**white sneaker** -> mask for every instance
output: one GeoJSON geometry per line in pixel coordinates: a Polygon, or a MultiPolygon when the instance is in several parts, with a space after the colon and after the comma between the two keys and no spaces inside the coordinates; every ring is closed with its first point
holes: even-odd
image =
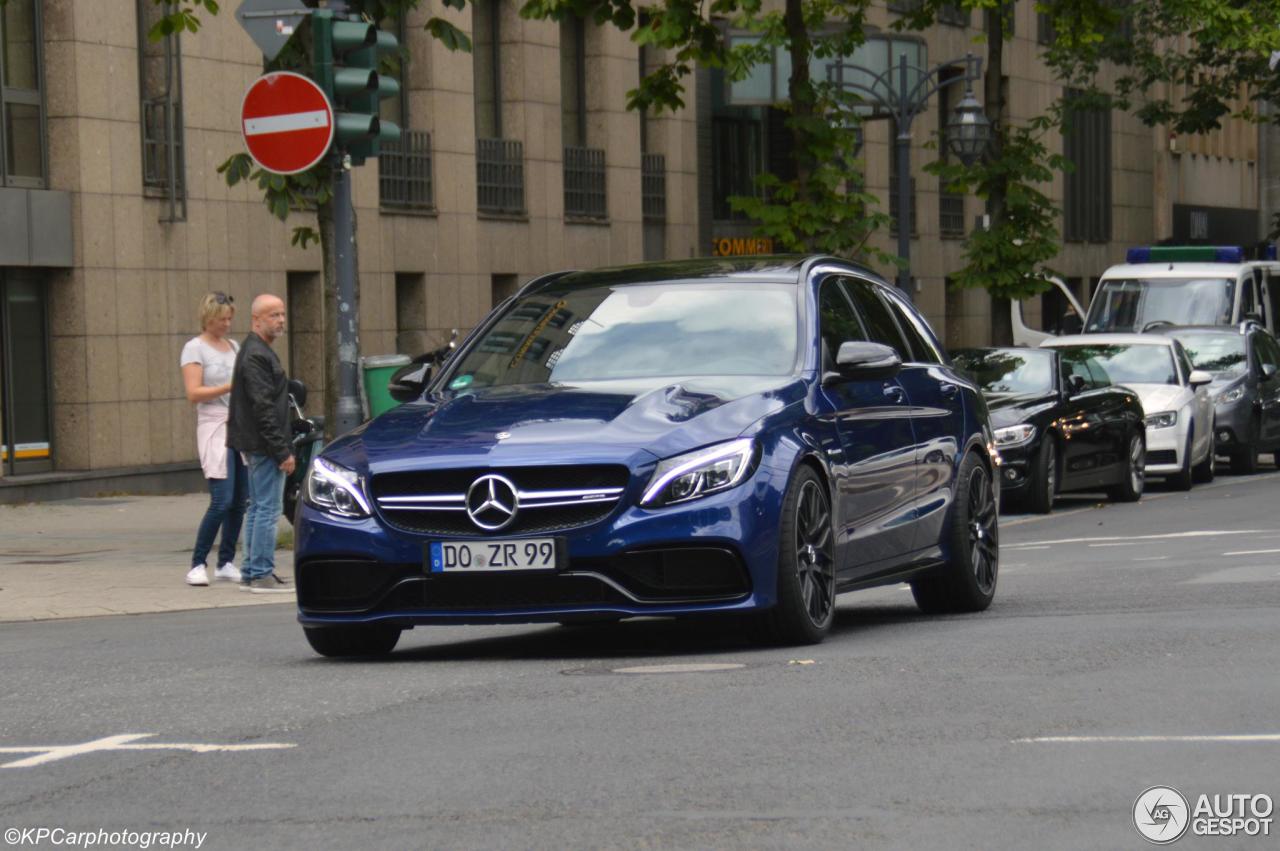
{"type": "Polygon", "coordinates": [[[205,564],[200,564],[191,568],[186,575],[186,584],[193,586],[209,586],[209,581],[205,564]]]}
{"type": "Polygon", "coordinates": [[[214,574],[215,580],[222,581],[240,582],[242,578],[241,573],[237,566],[231,561],[216,568],[214,574]]]}

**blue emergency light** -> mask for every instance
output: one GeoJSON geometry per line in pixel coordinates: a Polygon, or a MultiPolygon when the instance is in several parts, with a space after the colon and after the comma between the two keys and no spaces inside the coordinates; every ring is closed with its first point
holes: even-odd
{"type": "Polygon", "coordinates": [[[1245,263],[1244,250],[1238,246],[1143,246],[1128,249],[1126,259],[1129,264],[1170,262],[1245,263]]]}

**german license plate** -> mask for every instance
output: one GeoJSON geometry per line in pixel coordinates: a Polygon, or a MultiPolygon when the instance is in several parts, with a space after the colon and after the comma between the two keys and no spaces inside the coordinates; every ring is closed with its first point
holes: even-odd
{"type": "Polygon", "coordinates": [[[465,573],[511,571],[548,571],[557,569],[557,555],[556,538],[532,538],[487,542],[453,541],[433,542],[428,545],[428,570],[433,573],[465,573]]]}

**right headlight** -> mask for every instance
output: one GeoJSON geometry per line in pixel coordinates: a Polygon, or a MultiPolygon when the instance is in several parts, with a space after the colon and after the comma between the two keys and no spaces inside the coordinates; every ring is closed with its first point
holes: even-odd
{"type": "Polygon", "coordinates": [[[1145,425],[1150,428],[1168,428],[1176,425],[1177,421],[1177,411],[1168,411],[1149,415],[1145,419],[1145,425]]]}
{"type": "Polygon", "coordinates": [[[720,444],[663,460],[658,465],[641,499],[641,505],[650,508],[684,502],[734,487],[743,481],[752,471],[756,455],[754,440],[747,438],[720,444]]]}
{"type": "Polygon", "coordinates": [[[346,518],[362,518],[370,516],[372,512],[364,492],[362,478],[354,471],[320,457],[316,457],[311,462],[302,486],[303,499],[310,506],[324,512],[346,518]]]}

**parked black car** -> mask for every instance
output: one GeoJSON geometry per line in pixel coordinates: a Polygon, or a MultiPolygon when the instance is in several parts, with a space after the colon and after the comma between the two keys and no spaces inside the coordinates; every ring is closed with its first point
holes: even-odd
{"type": "Polygon", "coordinates": [[[1229,456],[1232,474],[1251,474],[1257,472],[1258,453],[1269,451],[1276,453],[1276,463],[1280,467],[1280,342],[1256,322],[1246,321],[1235,327],[1211,326],[1190,326],[1162,328],[1159,333],[1174,337],[1181,343],[1196,369],[1213,373],[1214,380],[1209,389],[1215,404],[1216,450],[1229,456]]]}
{"type": "Polygon", "coordinates": [[[1136,395],[1124,387],[1103,384],[1085,364],[1052,349],[1002,348],[973,348],[951,352],[955,368],[969,375],[982,390],[989,407],[996,446],[1001,458],[1002,491],[1006,502],[1040,514],[1050,512],[1056,492],[1107,489],[1113,501],[1137,501],[1144,490],[1145,444],[1144,411],[1136,395]]]}

